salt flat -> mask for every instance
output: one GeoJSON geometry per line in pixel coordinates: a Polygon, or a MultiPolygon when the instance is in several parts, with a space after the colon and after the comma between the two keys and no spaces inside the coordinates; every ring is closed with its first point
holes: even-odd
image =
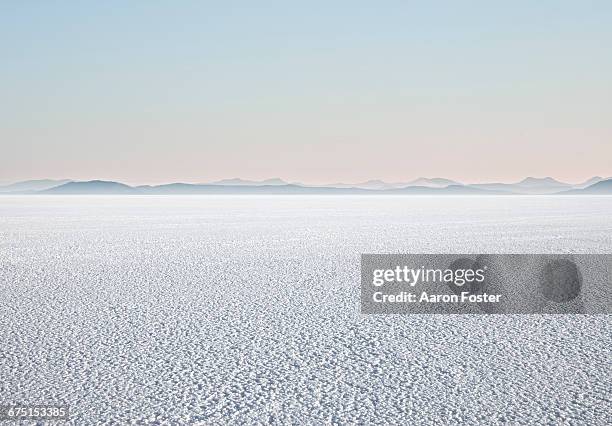
{"type": "Polygon", "coordinates": [[[548,423],[607,424],[612,417],[612,322],[610,316],[557,315],[491,316],[373,316],[359,314],[359,254],[416,252],[499,253],[608,253],[612,252],[612,197],[188,197],[116,197],[0,196],[0,403],[68,403],[73,424],[142,422],[222,424],[283,423],[307,424],[384,423],[419,424],[458,423],[548,423]]]}

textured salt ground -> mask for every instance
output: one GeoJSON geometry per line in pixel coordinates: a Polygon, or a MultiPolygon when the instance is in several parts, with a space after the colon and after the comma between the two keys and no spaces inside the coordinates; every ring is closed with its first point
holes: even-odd
{"type": "Polygon", "coordinates": [[[543,423],[608,424],[612,417],[611,316],[368,316],[359,314],[359,254],[363,252],[554,253],[609,253],[612,248],[612,197],[385,198],[268,197],[1,197],[0,204],[0,403],[33,403],[69,403],[73,424],[141,422],[222,424],[279,423],[398,423],[407,424],[472,423],[543,423]]]}

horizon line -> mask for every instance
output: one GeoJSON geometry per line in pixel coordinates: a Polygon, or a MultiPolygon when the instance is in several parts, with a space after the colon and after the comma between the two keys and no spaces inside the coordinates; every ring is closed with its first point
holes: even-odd
{"type": "Polygon", "coordinates": [[[32,178],[16,180],[0,181],[0,187],[29,182],[47,181],[85,182],[100,181],[121,183],[132,187],[147,186],[156,186],[172,184],[207,185],[220,185],[231,186],[231,183],[221,183],[227,181],[236,181],[260,184],[265,185],[265,182],[274,181],[278,184],[319,187],[317,186],[348,185],[359,185],[371,183],[378,183],[392,185],[412,184],[420,180],[443,180],[451,182],[449,185],[457,184],[462,185],[503,184],[511,185],[518,184],[527,180],[552,180],[561,184],[574,185],[584,184],[591,180],[596,179],[605,180],[612,179],[612,175],[607,177],[596,175],[592,175],[577,182],[571,182],[559,179],[549,175],[545,176],[530,175],[518,180],[507,181],[501,180],[492,180],[466,181],[438,176],[431,177],[421,176],[401,181],[399,180],[386,180],[379,178],[373,178],[365,180],[355,181],[334,181],[323,183],[310,183],[286,179],[277,176],[261,179],[237,177],[231,177],[219,178],[208,181],[201,180],[197,181],[191,180],[173,180],[157,182],[141,183],[134,183],[130,180],[126,180],[102,177],[98,177],[82,179],[62,178],[32,178]]]}

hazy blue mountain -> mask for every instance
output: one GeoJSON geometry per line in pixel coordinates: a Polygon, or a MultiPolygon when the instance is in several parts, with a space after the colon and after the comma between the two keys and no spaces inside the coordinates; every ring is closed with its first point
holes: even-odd
{"type": "Polygon", "coordinates": [[[561,182],[549,177],[541,178],[528,177],[519,182],[507,184],[508,183],[493,183],[471,184],[470,186],[474,188],[496,191],[500,191],[518,194],[531,194],[535,195],[540,194],[552,194],[573,188],[573,186],[567,183],[561,182]]]}
{"type": "Polygon", "coordinates": [[[538,178],[534,177],[527,177],[522,180],[513,184],[513,185],[522,186],[540,186],[544,184],[561,184],[561,182],[557,181],[553,178],[549,177],[538,178]]]}
{"type": "Polygon", "coordinates": [[[601,181],[606,180],[605,178],[599,176],[595,176],[581,183],[573,185],[574,188],[579,189],[585,188],[601,181]]]}
{"type": "Polygon", "coordinates": [[[576,189],[565,191],[560,193],[560,195],[612,195],[612,179],[608,179],[596,183],[585,188],[580,189],[576,189]]]}
{"type": "Polygon", "coordinates": [[[110,181],[93,180],[91,181],[71,182],[38,192],[44,194],[95,194],[137,194],[139,191],[134,188],[124,184],[110,181]]]}
{"type": "Polygon", "coordinates": [[[28,193],[45,190],[51,188],[59,186],[71,181],[66,179],[60,180],[56,180],[44,179],[42,180],[30,180],[18,182],[2,186],[0,186],[0,193],[28,193]]]}
{"type": "Polygon", "coordinates": [[[550,177],[539,178],[531,177],[528,177],[513,185],[526,188],[543,187],[569,187],[573,185],[566,183],[558,181],[550,177]]]}
{"type": "Polygon", "coordinates": [[[530,194],[551,194],[572,188],[574,187],[570,184],[558,181],[550,177],[540,178],[529,177],[513,185],[520,191],[530,194]]]}

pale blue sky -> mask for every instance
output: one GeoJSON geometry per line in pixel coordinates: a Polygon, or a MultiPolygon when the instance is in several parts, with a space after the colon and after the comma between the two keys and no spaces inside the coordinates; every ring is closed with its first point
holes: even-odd
{"type": "Polygon", "coordinates": [[[173,181],[200,182],[238,176],[255,179],[274,177],[306,182],[359,181],[375,178],[403,182],[419,176],[440,176],[467,181],[510,181],[531,175],[578,181],[593,175],[612,175],[612,1],[592,1],[298,2],[28,2],[14,1],[0,3],[0,182],[34,178],[111,179],[134,183],[173,181]]]}

